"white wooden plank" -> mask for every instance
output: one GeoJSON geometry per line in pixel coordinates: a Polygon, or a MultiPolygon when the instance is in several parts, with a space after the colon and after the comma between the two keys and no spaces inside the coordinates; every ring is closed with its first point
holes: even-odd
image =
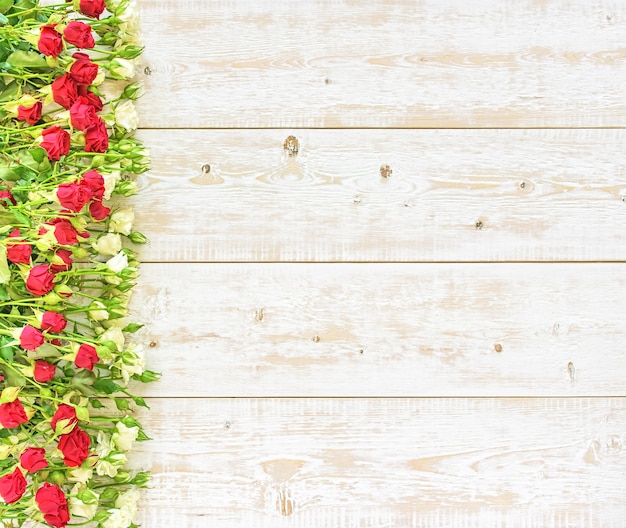
{"type": "Polygon", "coordinates": [[[151,150],[153,170],[140,179],[141,190],[134,202],[139,226],[152,240],[141,254],[143,261],[375,261],[626,260],[624,229],[626,221],[626,168],[623,153],[626,136],[625,130],[421,130],[297,130],[300,149],[296,156],[289,156],[282,147],[291,130],[168,131],[142,131],[140,137],[151,150]],[[388,164],[392,171],[390,178],[381,177],[380,167],[388,164]],[[207,174],[201,168],[206,164],[211,168],[207,174]]]}
{"type": "Polygon", "coordinates": [[[626,401],[622,399],[356,399],[163,399],[151,399],[152,410],[143,420],[154,441],[141,444],[132,457],[133,466],[151,468],[155,476],[151,489],[146,492],[140,515],[143,526],[183,526],[187,528],[388,527],[482,528],[487,527],[621,527],[626,525],[626,506],[622,497],[626,467],[626,401]]]}
{"type": "Polygon", "coordinates": [[[140,76],[147,93],[139,104],[142,127],[502,127],[623,126],[626,122],[624,87],[626,83],[626,3],[612,0],[572,0],[566,1],[500,0],[377,0],[363,3],[346,0],[316,0],[304,4],[299,0],[267,1],[139,0],[145,48],[140,76]]]}
{"type": "Polygon", "coordinates": [[[184,264],[143,264],[140,283],[133,299],[133,319],[147,324],[137,337],[149,350],[149,367],[163,371],[163,382],[148,387],[145,394],[152,396],[565,396],[582,395],[615,396],[624,394],[623,374],[626,368],[624,315],[626,311],[626,266],[622,264],[184,264]]]}

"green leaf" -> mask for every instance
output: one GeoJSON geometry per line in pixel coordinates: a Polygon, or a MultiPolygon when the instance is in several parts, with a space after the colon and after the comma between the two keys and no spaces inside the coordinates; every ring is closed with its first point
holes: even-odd
{"type": "Polygon", "coordinates": [[[16,181],[20,177],[19,173],[17,173],[15,169],[8,167],[0,167],[0,179],[4,180],[5,181],[16,181]]]}
{"type": "MultiPolygon", "coordinates": [[[[8,84],[4,90],[0,94],[0,101],[10,101],[17,98],[17,95],[19,90],[19,86],[17,82],[13,82],[8,84]]],[[[9,68],[3,68],[2,65],[7,63],[2,63],[0,66],[0,70],[5,70],[9,68]]]]}
{"type": "MultiPolygon", "coordinates": [[[[0,0],[0,13],[5,14],[12,6],[13,8],[14,0],[0,0]]],[[[8,19],[7,18],[7,22],[2,22],[4,23],[8,23],[8,19]]]]}
{"type": "Polygon", "coordinates": [[[9,19],[5,16],[2,14],[0,14],[0,23],[1,25],[5,25],[9,23],[9,19]]]}
{"type": "Polygon", "coordinates": [[[136,332],[144,326],[143,324],[131,323],[129,324],[123,328],[123,332],[134,333],[136,332]]]}
{"type": "Polygon", "coordinates": [[[91,398],[89,402],[91,406],[95,409],[99,409],[104,407],[104,406],[99,400],[91,398]]]}
{"type": "Polygon", "coordinates": [[[14,359],[14,347],[13,347],[4,346],[0,347],[0,357],[4,360],[9,363],[12,363],[14,359]]]}
{"type": "Polygon", "coordinates": [[[6,245],[2,244],[0,247],[0,284],[6,283],[10,280],[11,276],[11,272],[9,268],[7,257],[7,250],[6,245]]]}
{"type": "Polygon", "coordinates": [[[99,379],[93,384],[93,388],[100,392],[107,394],[112,394],[121,390],[122,388],[121,386],[111,380],[107,379],[99,379]]]}
{"type": "Polygon", "coordinates": [[[15,50],[7,59],[6,62],[10,63],[15,68],[47,68],[49,67],[44,57],[39,53],[32,51],[15,50]]]}
{"type": "Polygon", "coordinates": [[[11,298],[7,290],[4,286],[0,286],[0,301],[4,302],[5,301],[9,301],[11,298]]]}
{"type": "Polygon", "coordinates": [[[31,223],[29,217],[17,209],[13,209],[13,213],[15,217],[19,224],[21,224],[25,225],[29,227],[31,226],[31,223]]]}

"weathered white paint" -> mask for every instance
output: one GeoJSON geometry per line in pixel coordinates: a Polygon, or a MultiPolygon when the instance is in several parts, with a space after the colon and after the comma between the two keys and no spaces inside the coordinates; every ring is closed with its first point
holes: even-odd
{"type": "Polygon", "coordinates": [[[153,170],[140,179],[141,191],[134,202],[141,227],[152,240],[140,255],[148,261],[482,261],[625,260],[626,192],[626,162],[623,155],[626,134],[624,130],[577,130],[197,130],[141,131],[140,137],[150,146],[153,170]],[[290,156],[283,148],[284,139],[292,133],[298,137],[299,153],[290,156]],[[388,179],[381,176],[380,167],[388,164],[392,172],[388,179]]]}
{"type": "MultiPolygon", "coordinates": [[[[144,421],[155,440],[142,444],[133,457],[133,465],[150,465],[155,473],[152,487],[146,494],[141,516],[144,526],[292,528],[345,527],[535,527],[540,526],[617,528],[626,525],[626,506],[622,497],[626,467],[626,399],[535,399],[167,399],[152,399],[152,409],[144,421]]],[[[205,377],[205,371],[196,370],[196,377],[205,377]]]]}
{"type": "Polygon", "coordinates": [[[626,311],[626,267],[621,264],[181,264],[146,264],[142,267],[141,284],[132,304],[134,319],[149,323],[137,336],[149,350],[149,364],[164,371],[163,382],[150,387],[147,395],[199,397],[224,396],[534,396],[623,395],[626,366],[624,315],[626,311]]]}
{"type": "Polygon", "coordinates": [[[202,0],[140,0],[143,30],[146,49],[140,74],[147,90],[140,104],[142,127],[215,128],[250,127],[500,127],[625,126],[626,120],[624,89],[626,82],[626,3],[607,0],[538,1],[534,0],[422,0],[370,1],[330,0],[302,1],[238,0],[211,2],[202,0]]]}
{"type": "Polygon", "coordinates": [[[149,367],[163,371],[163,381],[144,390],[153,412],[142,418],[154,441],[140,445],[132,465],[151,468],[155,478],[140,512],[144,526],[198,528],[439,527],[625,527],[626,521],[624,360],[626,173],[623,151],[626,116],[626,3],[609,0],[491,0],[259,1],[139,0],[146,50],[138,73],[147,94],[139,101],[143,139],[152,151],[154,169],[140,179],[141,193],[136,197],[137,228],[150,236],[133,305],[134,316],[148,324],[135,338],[147,347],[149,367]],[[300,151],[293,157],[281,147],[288,134],[298,137],[300,151]],[[391,178],[380,177],[382,165],[390,165],[391,178]]]}

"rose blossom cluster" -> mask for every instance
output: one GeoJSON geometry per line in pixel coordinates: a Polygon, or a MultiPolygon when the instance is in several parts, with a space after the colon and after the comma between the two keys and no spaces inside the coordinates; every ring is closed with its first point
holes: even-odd
{"type": "Polygon", "coordinates": [[[9,527],[35,522],[58,528],[74,523],[107,528],[131,527],[137,510],[138,488],[148,483],[148,473],[126,470],[127,455],[135,441],[148,439],[133,414],[136,407],[147,407],[145,401],[132,393],[130,383],[155,381],[159,375],[145,368],[143,349],[128,338],[142,326],[127,321],[128,305],[137,274],[138,258],[129,244],[146,242],[144,235],[134,230],[134,213],[120,200],[136,192],[135,177],[148,169],[146,150],[132,135],[137,125],[134,103],[140,88],[130,81],[120,88],[119,79],[129,81],[134,72],[133,60],[139,55],[133,0],[80,0],[37,6],[26,15],[16,6],[3,12],[10,24],[0,25],[0,62],[4,61],[14,81],[0,88],[0,115],[3,152],[0,167],[0,518],[9,527]]]}

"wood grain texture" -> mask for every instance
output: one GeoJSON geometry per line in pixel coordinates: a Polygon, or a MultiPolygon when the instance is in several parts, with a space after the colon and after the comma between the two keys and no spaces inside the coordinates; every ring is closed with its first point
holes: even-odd
{"type": "Polygon", "coordinates": [[[626,3],[607,0],[536,1],[462,0],[378,0],[364,3],[350,0],[282,1],[279,6],[273,1],[139,0],[145,47],[140,75],[147,92],[139,105],[142,126],[159,128],[290,127],[579,127],[625,126],[626,120],[624,89],[626,82],[626,3]]]}
{"type": "Polygon", "coordinates": [[[179,526],[187,528],[376,527],[435,527],[460,528],[556,526],[560,527],[617,528],[626,525],[623,485],[626,468],[626,400],[620,399],[396,399],[153,399],[144,423],[155,440],[141,444],[132,457],[133,465],[151,467],[155,478],[145,497],[140,516],[144,526],[179,526]]]}
{"type": "Polygon", "coordinates": [[[163,382],[149,386],[148,396],[326,396],[540,396],[623,395],[626,364],[624,315],[626,311],[626,265],[618,264],[195,264],[144,264],[139,288],[133,300],[133,319],[147,324],[137,336],[150,349],[148,365],[163,372],[163,382]]]}
{"type": "Polygon", "coordinates": [[[168,131],[142,131],[139,136],[150,147],[153,170],[140,179],[141,191],[134,201],[139,226],[152,240],[140,253],[144,261],[481,261],[626,260],[626,165],[623,154],[625,130],[340,130],[298,130],[299,151],[294,157],[282,148],[290,130],[168,131]],[[388,164],[393,173],[387,178],[381,177],[380,167],[388,164]]]}

